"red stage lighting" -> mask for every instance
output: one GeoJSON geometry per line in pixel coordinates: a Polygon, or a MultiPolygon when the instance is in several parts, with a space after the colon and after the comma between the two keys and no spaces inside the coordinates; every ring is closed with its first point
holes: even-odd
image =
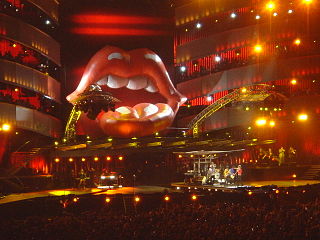
{"type": "Polygon", "coordinates": [[[164,18],[156,17],[134,16],[109,15],[87,14],[83,14],[79,15],[75,15],[71,18],[74,23],[89,24],[127,24],[131,25],[136,24],[153,25],[160,24],[169,24],[171,20],[164,18]]]}
{"type": "Polygon", "coordinates": [[[162,30],[144,29],[123,28],[112,28],[92,27],[77,27],[71,29],[71,32],[76,34],[87,35],[102,35],[107,36],[105,35],[118,36],[151,36],[166,35],[170,35],[169,31],[162,30]]]}

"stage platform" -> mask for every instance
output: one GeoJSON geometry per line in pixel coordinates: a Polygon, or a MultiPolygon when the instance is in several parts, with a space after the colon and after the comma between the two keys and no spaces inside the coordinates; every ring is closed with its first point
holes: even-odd
{"type": "Polygon", "coordinates": [[[225,184],[201,185],[202,184],[189,184],[182,182],[180,182],[172,183],[171,186],[179,190],[187,189],[190,190],[201,190],[199,189],[208,190],[220,190],[226,192],[231,192],[237,190],[235,189],[252,188],[259,188],[265,186],[269,186],[273,185],[277,187],[277,188],[281,188],[296,187],[309,185],[320,184],[320,180],[274,180],[270,181],[244,181],[241,185],[229,184],[231,185],[225,184]]]}
{"type": "Polygon", "coordinates": [[[147,194],[160,193],[166,191],[170,191],[170,189],[168,188],[157,186],[139,186],[135,187],[126,187],[111,189],[88,188],[84,189],[62,189],[48,190],[36,192],[22,193],[17,193],[8,195],[1,199],[0,200],[0,205],[2,204],[19,201],[31,199],[41,197],[54,197],[71,195],[75,195],[79,196],[84,195],[98,195],[102,194],[109,195],[121,194],[125,195],[142,194],[147,194]]]}
{"type": "Polygon", "coordinates": [[[253,187],[257,188],[265,186],[275,185],[279,188],[295,187],[309,185],[320,184],[320,181],[314,180],[279,180],[277,181],[257,181],[243,182],[242,186],[232,185],[196,185],[186,184],[182,182],[172,183],[171,187],[151,186],[146,186],[126,187],[111,189],[88,188],[84,189],[65,189],[47,190],[43,191],[35,192],[12,194],[6,196],[0,200],[0,205],[13,202],[25,200],[42,197],[54,197],[71,195],[75,195],[79,196],[84,195],[112,195],[121,194],[125,195],[142,194],[166,193],[174,192],[185,189],[196,190],[204,190],[208,189],[213,190],[220,190],[226,192],[230,192],[237,191],[240,187],[240,189],[253,187]]]}

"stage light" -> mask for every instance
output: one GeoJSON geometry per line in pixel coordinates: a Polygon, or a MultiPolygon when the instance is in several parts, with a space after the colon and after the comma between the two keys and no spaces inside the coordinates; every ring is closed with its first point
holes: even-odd
{"type": "Polygon", "coordinates": [[[192,195],[191,199],[194,201],[197,200],[197,196],[196,195],[192,195]]]}
{"type": "Polygon", "coordinates": [[[306,121],[308,119],[308,115],[303,113],[304,114],[299,114],[298,116],[298,120],[301,121],[306,121]]]}
{"type": "Polygon", "coordinates": [[[197,23],[196,26],[196,28],[200,29],[202,26],[202,24],[201,23],[197,23]]]}
{"type": "Polygon", "coordinates": [[[87,139],[90,139],[90,136],[86,136],[87,139]]]}
{"type": "Polygon", "coordinates": [[[100,160],[99,159],[98,157],[94,157],[94,161],[96,162],[100,160]]]}
{"type": "Polygon", "coordinates": [[[156,131],[155,136],[158,136],[159,134],[159,132],[157,132],[156,131]]]}
{"type": "Polygon", "coordinates": [[[58,141],[55,141],[54,144],[55,145],[57,146],[59,143],[58,141]]]}
{"type": "Polygon", "coordinates": [[[303,190],[302,193],[305,193],[307,191],[303,190]]]}
{"type": "Polygon", "coordinates": [[[180,190],[180,187],[176,187],[177,190],[180,190]]]}
{"type": "Polygon", "coordinates": [[[74,161],[73,158],[69,158],[69,160],[68,158],[69,162],[73,162],[74,161]]]}
{"type": "Polygon", "coordinates": [[[169,201],[170,199],[170,197],[169,196],[165,196],[164,199],[165,201],[169,201]]]}
{"type": "Polygon", "coordinates": [[[221,61],[221,57],[219,56],[215,56],[215,60],[216,62],[220,62],[221,61]]]}
{"type": "Polygon", "coordinates": [[[49,25],[51,23],[50,20],[46,20],[45,23],[47,25],[49,25]]]}
{"type": "Polygon", "coordinates": [[[108,196],[105,200],[106,203],[110,203],[111,201],[111,200],[108,196]]]}
{"type": "Polygon", "coordinates": [[[275,17],[279,14],[275,12],[273,14],[274,18],[275,17]]]}
{"type": "Polygon", "coordinates": [[[114,140],[111,138],[106,139],[110,142],[114,140]]]}
{"type": "Polygon", "coordinates": [[[118,158],[121,162],[124,158],[123,156],[119,156],[118,158]]]}
{"type": "Polygon", "coordinates": [[[15,43],[11,46],[15,48],[17,45],[15,43]]]}
{"type": "Polygon", "coordinates": [[[230,14],[231,19],[232,18],[236,18],[237,16],[237,14],[233,12],[233,13],[230,14]]]}
{"type": "Polygon", "coordinates": [[[294,40],[294,44],[298,46],[301,44],[301,40],[298,38],[294,40]]]}
{"type": "Polygon", "coordinates": [[[274,192],[277,194],[281,193],[280,192],[278,189],[274,192]]]}
{"type": "Polygon", "coordinates": [[[182,158],[182,155],[178,155],[178,158],[182,158]]]}
{"type": "Polygon", "coordinates": [[[269,125],[270,127],[274,127],[275,125],[275,121],[271,120],[269,123],[269,125]]]}
{"type": "Polygon", "coordinates": [[[260,118],[258,119],[257,119],[255,123],[256,123],[257,126],[264,126],[266,123],[267,122],[265,118],[260,118]]]}
{"type": "Polygon", "coordinates": [[[193,156],[195,155],[190,155],[191,158],[195,157],[193,156]]]}
{"type": "Polygon", "coordinates": [[[64,137],[63,140],[64,143],[67,141],[64,137]]]}
{"type": "Polygon", "coordinates": [[[6,123],[2,124],[1,130],[2,128],[2,130],[7,132],[8,131],[11,129],[11,125],[6,123]]]}
{"type": "Polygon", "coordinates": [[[60,159],[59,158],[55,158],[54,160],[56,163],[60,162],[60,159]]]}
{"type": "Polygon", "coordinates": [[[73,197],[73,202],[78,202],[79,198],[75,197],[74,199],[73,197]]]}
{"type": "Polygon", "coordinates": [[[180,68],[180,72],[185,72],[186,71],[186,67],[185,66],[181,66],[180,68]]]}
{"type": "Polygon", "coordinates": [[[313,0],[304,0],[302,1],[306,4],[311,4],[313,0]]]}
{"type": "Polygon", "coordinates": [[[206,100],[210,102],[211,100],[212,102],[212,96],[208,96],[207,95],[206,100]]]}
{"type": "Polygon", "coordinates": [[[20,90],[17,88],[15,88],[14,91],[17,92],[20,90]]]}
{"type": "Polygon", "coordinates": [[[135,202],[139,202],[140,201],[140,197],[136,196],[134,199],[135,202]]]}
{"type": "Polygon", "coordinates": [[[82,159],[81,157],[81,161],[84,162],[87,160],[83,157],[82,159]]]}
{"type": "Polygon", "coordinates": [[[295,79],[293,79],[290,81],[291,85],[296,85],[297,83],[297,79],[293,78],[295,79]]]}
{"type": "Polygon", "coordinates": [[[262,45],[258,44],[254,46],[254,52],[257,53],[261,53],[262,51],[262,45]]]}
{"type": "Polygon", "coordinates": [[[257,20],[259,20],[261,18],[260,15],[256,15],[255,18],[257,20]]]}
{"type": "Polygon", "coordinates": [[[246,93],[247,91],[247,89],[245,87],[241,89],[241,93],[246,93]]]}
{"type": "Polygon", "coordinates": [[[248,107],[246,107],[245,110],[248,111],[251,109],[248,107]]]}
{"type": "Polygon", "coordinates": [[[16,131],[15,134],[18,135],[20,133],[16,131]]]}
{"type": "Polygon", "coordinates": [[[292,177],[295,178],[298,176],[295,174],[293,174],[292,177]]]}
{"type": "Polygon", "coordinates": [[[109,157],[108,155],[106,158],[107,161],[110,161],[111,159],[110,155],[109,157]]]}
{"type": "Polygon", "coordinates": [[[288,11],[289,14],[293,13],[293,11],[294,10],[290,9],[288,11]]]}
{"type": "Polygon", "coordinates": [[[271,11],[275,9],[275,3],[270,1],[270,3],[269,1],[266,5],[266,9],[270,11],[271,11]]]}
{"type": "Polygon", "coordinates": [[[252,191],[248,191],[248,195],[250,196],[254,193],[252,191]]]}

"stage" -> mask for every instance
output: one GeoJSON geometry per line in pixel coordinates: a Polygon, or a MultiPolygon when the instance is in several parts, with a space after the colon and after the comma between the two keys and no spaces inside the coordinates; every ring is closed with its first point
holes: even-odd
{"type": "Polygon", "coordinates": [[[171,186],[179,190],[187,189],[189,190],[193,189],[194,190],[201,190],[199,189],[207,190],[205,189],[212,190],[221,190],[226,192],[230,192],[234,191],[238,189],[249,188],[259,188],[265,186],[275,186],[278,188],[299,187],[309,185],[320,184],[320,180],[273,180],[271,181],[243,181],[241,185],[231,184],[214,184],[210,185],[192,184],[181,182],[172,183],[171,186]]]}
{"type": "Polygon", "coordinates": [[[48,190],[36,192],[22,193],[17,193],[8,195],[1,199],[0,200],[0,204],[4,204],[19,201],[42,197],[54,197],[72,195],[80,196],[83,195],[112,195],[121,194],[125,195],[142,194],[167,193],[174,192],[185,189],[192,190],[220,190],[226,192],[230,192],[237,191],[240,187],[240,189],[247,188],[259,188],[265,186],[269,186],[273,185],[279,188],[297,187],[309,185],[320,184],[320,181],[314,180],[275,180],[271,181],[244,181],[241,186],[233,185],[196,185],[186,184],[182,182],[172,183],[171,187],[151,186],[122,187],[121,188],[109,189],[90,188],[82,189],[62,189],[48,190]]]}

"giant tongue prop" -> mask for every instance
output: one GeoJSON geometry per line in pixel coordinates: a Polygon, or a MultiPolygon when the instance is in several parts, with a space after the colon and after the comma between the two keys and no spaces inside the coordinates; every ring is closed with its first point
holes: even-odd
{"type": "Polygon", "coordinates": [[[67,100],[73,103],[84,90],[91,84],[97,84],[104,90],[112,93],[114,97],[118,98],[121,102],[116,105],[115,111],[101,112],[98,116],[96,120],[90,120],[83,114],[79,122],[80,127],[87,135],[105,135],[119,137],[134,137],[150,135],[166,128],[171,124],[179,107],[186,99],[177,91],[173,85],[162,61],[155,53],[147,49],[137,49],[129,51],[125,51],[116,47],[107,46],[100,50],[92,57],[87,66],[76,90],[67,97],[67,100]]]}

